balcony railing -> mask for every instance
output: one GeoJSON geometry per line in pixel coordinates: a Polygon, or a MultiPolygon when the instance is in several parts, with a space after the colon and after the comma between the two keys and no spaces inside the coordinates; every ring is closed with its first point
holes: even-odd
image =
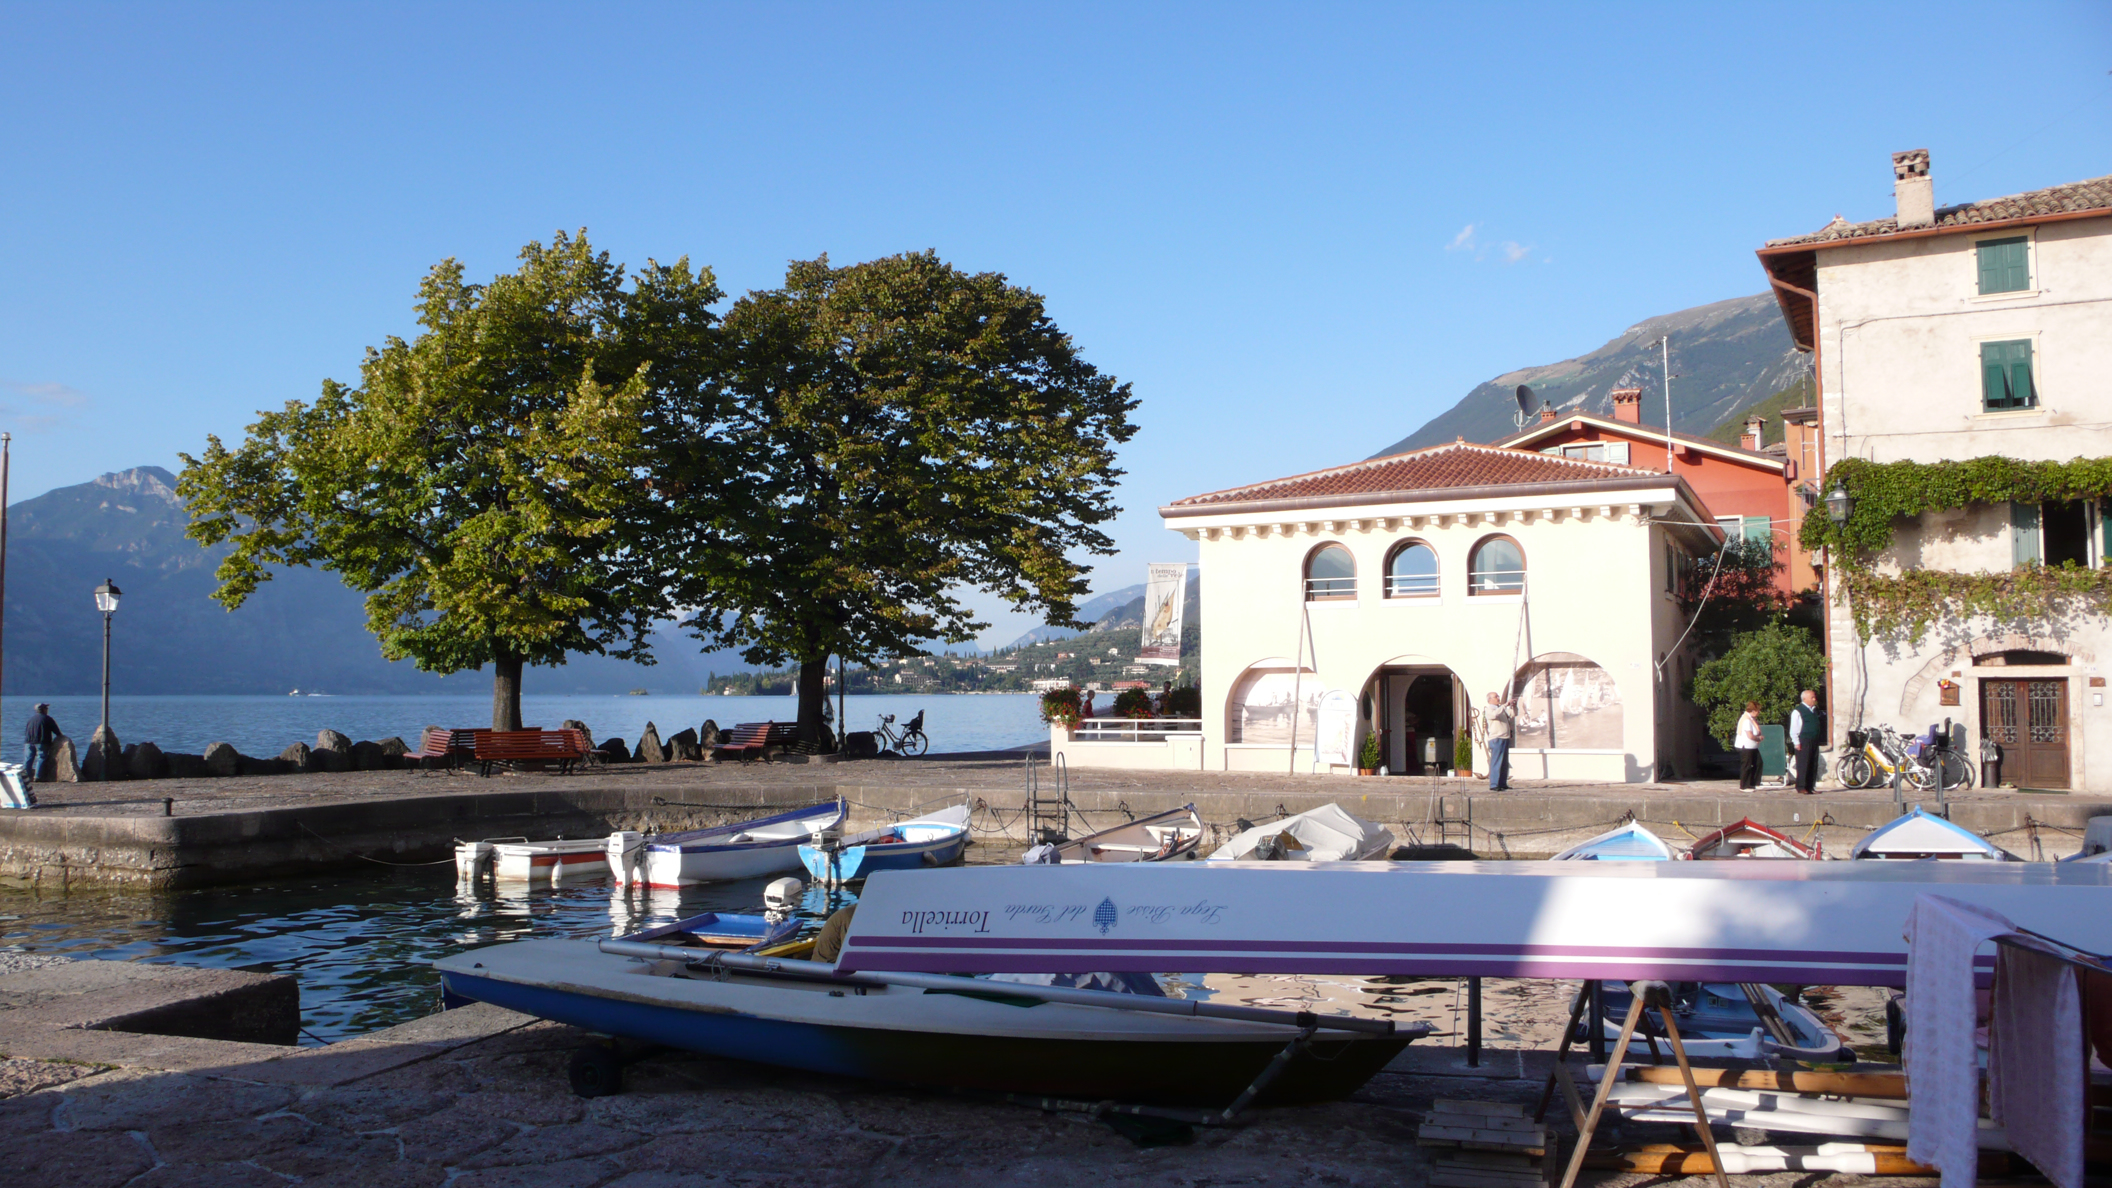
{"type": "Polygon", "coordinates": [[[1200,734],[1202,727],[1202,719],[1168,718],[1137,719],[1131,718],[1096,718],[1083,719],[1072,729],[1072,740],[1080,742],[1163,742],[1168,736],[1200,734]]]}

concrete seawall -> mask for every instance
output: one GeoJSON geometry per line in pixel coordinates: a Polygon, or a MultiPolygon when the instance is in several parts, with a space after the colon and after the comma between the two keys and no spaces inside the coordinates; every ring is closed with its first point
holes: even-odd
{"type": "MultiPolygon", "coordinates": [[[[447,861],[457,839],[595,837],[621,828],[652,832],[693,828],[840,796],[851,804],[853,828],[867,827],[964,799],[975,805],[972,823],[978,842],[1025,843],[1024,792],[989,778],[949,786],[928,769],[914,782],[814,779],[853,772],[812,768],[760,780],[611,781],[589,776],[534,780],[534,787],[418,795],[336,796],[322,803],[159,816],[37,811],[0,815],[0,879],[45,889],[107,884],[166,890],[388,865],[447,861]]],[[[1220,840],[1242,819],[1259,821],[1331,802],[1390,827],[1404,845],[1458,846],[1490,858],[1543,858],[1632,816],[1675,844],[1746,817],[1822,842],[1828,854],[1843,856],[1858,838],[1903,811],[1885,795],[1797,797],[1660,786],[1473,793],[1460,783],[1442,790],[1370,780],[1308,780],[1249,788],[1163,786],[1072,789],[1070,798],[1093,829],[1192,802],[1220,840]]],[[[1951,819],[2025,857],[2055,858],[2075,851],[2088,818],[2112,811],[2112,799],[1983,795],[1951,801],[1951,819]]]]}

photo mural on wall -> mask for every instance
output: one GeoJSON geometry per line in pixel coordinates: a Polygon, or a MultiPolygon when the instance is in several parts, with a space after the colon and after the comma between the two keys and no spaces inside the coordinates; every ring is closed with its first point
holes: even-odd
{"type": "Polygon", "coordinates": [[[1517,747],[1532,749],[1593,749],[1620,750],[1624,745],[1622,703],[1616,681],[1600,666],[1577,654],[1556,652],[1543,655],[1521,668],[1516,686],[1518,699],[1517,747]]]}
{"type": "Polygon", "coordinates": [[[1227,742],[1233,744],[1292,745],[1293,705],[1294,687],[1300,710],[1296,731],[1298,741],[1308,744],[1316,737],[1318,708],[1326,691],[1310,669],[1299,676],[1289,668],[1248,670],[1233,689],[1228,707],[1227,742]]]}

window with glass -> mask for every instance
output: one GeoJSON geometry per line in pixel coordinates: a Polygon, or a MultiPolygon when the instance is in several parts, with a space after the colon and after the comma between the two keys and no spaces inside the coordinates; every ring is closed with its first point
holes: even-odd
{"type": "Polygon", "coordinates": [[[2033,378],[2032,341],[2028,340],[1985,342],[1980,345],[1984,409],[1991,411],[2036,408],[2036,396],[2033,378]]]}
{"type": "Polygon", "coordinates": [[[1525,582],[1525,564],[1522,550],[1515,541],[1507,537],[1498,536],[1485,539],[1477,545],[1470,556],[1469,592],[1476,595],[1517,593],[1523,590],[1525,582]]]}
{"type": "Polygon", "coordinates": [[[1976,249],[1978,272],[1978,290],[1981,295],[2026,291],[2030,289],[2028,237],[2018,236],[1977,242],[1976,249]]]}
{"type": "Polygon", "coordinates": [[[1341,545],[1330,544],[1321,547],[1308,556],[1306,574],[1306,597],[1308,601],[1354,599],[1356,595],[1355,563],[1350,551],[1341,545]]]}
{"type": "Polygon", "coordinates": [[[1439,592],[1438,560],[1432,548],[1421,541],[1411,541],[1402,544],[1395,549],[1388,561],[1385,596],[1391,598],[1435,597],[1439,592]]]}

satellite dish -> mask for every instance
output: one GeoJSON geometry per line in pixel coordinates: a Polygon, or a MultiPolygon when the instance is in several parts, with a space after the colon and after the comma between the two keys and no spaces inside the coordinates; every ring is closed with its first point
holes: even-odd
{"type": "Polygon", "coordinates": [[[1533,394],[1531,390],[1527,385],[1521,384],[1516,387],[1515,394],[1520,414],[1531,413],[1533,394]]]}

